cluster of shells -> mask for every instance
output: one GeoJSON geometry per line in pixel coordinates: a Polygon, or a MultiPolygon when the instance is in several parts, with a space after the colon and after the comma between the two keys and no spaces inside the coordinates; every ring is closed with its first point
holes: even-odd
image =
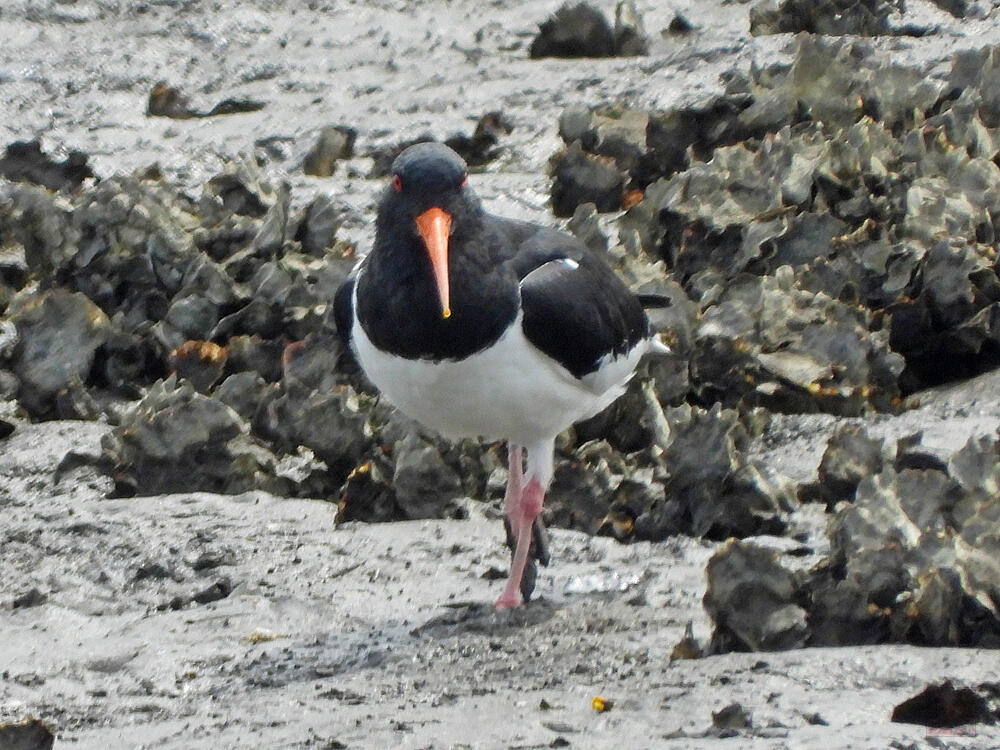
{"type": "MultiPolygon", "coordinates": [[[[666,408],[665,495],[628,514],[640,535],[662,518],[685,519],[670,529],[720,538],[780,530],[784,511],[801,499],[816,500],[816,486],[788,487],[754,462],[731,462],[715,449],[721,432],[739,450],[741,429],[752,436],[767,414],[825,412],[842,416],[901,411],[914,391],[992,369],[1000,363],[1000,285],[996,245],[1000,226],[1000,49],[959,52],[945,80],[930,79],[921,70],[896,65],[864,43],[800,34],[791,64],[728,73],[725,93],[691,107],[656,113],[615,107],[566,110],[559,123],[567,148],[553,158],[553,201],[583,240],[604,248],[635,284],[670,295],[674,302],[665,319],[686,369],[653,364],[652,386],[666,408]],[[678,442],[702,418],[720,432],[698,437],[688,448],[706,460],[686,460],[678,442]],[[601,222],[594,212],[624,209],[619,219],[601,222]],[[696,521],[719,511],[729,527],[696,521]],[[601,227],[618,229],[618,243],[608,243],[601,227]],[[754,493],[733,492],[751,476],[754,493]],[[724,481],[700,483],[718,469],[724,481]]],[[[821,470],[821,498],[830,506],[832,558],[806,584],[782,568],[772,553],[747,542],[721,549],[710,569],[706,605],[716,624],[714,650],[896,640],[926,643],[1000,644],[1000,591],[983,584],[998,572],[983,562],[998,557],[1000,538],[985,530],[1000,507],[987,482],[964,484],[954,466],[910,467],[901,471],[865,464],[866,482],[853,506],[854,484],[835,483],[836,437],[821,470]],[[914,496],[914,482],[942,485],[914,496]],[[891,587],[864,580],[894,575],[891,587]],[[872,533],[856,531],[864,518],[872,533]]],[[[955,455],[952,465],[975,454],[986,472],[998,470],[996,451],[978,443],[955,455]]]]}

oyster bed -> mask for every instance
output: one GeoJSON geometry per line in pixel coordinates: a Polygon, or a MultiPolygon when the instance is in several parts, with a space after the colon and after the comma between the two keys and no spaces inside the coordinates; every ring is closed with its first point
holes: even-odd
{"type": "MultiPolygon", "coordinates": [[[[14,114],[0,130],[0,450],[3,666],[0,723],[42,718],[62,745],[237,746],[619,746],[624,742],[710,747],[736,735],[745,746],[907,746],[925,730],[888,722],[892,708],[930,682],[950,679],[978,689],[996,715],[993,660],[1000,645],[1000,277],[1000,100],[1000,21],[989,3],[854,3],[853,17],[834,4],[762,3],[690,3],[563,9],[552,3],[493,3],[489,14],[443,2],[317,8],[317,4],[150,2],[138,7],[107,1],[5,5],[0,17],[12,40],[0,59],[0,102],[14,114]],[[553,224],[553,212],[637,288],[673,300],[655,319],[674,355],[648,363],[619,403],[561,436],[545,518],[555,529],[553,566],[539,578],[540,602],[500,615],[485,606],[506,564],[498,508],[505,478],[501,446],[444,442],[380,402],[338,343],[329,310],[334,291],[370,241],[369,224],[389,160],[406,142],[445,137],[474,166],[471,180],[491,211],[553,224]],[[463,715],[472,709],[484,718],[473,733],[463,715]]],[[[964,747],[995,745],[995,729],[979,723],[964,747]]]]}

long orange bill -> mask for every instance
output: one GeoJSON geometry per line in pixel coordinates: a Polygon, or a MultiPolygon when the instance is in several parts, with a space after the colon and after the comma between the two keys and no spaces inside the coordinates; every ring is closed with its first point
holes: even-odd
{"type": "Polygon", "coordinates": [[[416,217],[418,229],[428,251],[439,293],[443,317],[448,318],[451,314],[449,302],[448,248],[452,216],[439,207],[432,207],[416,217]]]}

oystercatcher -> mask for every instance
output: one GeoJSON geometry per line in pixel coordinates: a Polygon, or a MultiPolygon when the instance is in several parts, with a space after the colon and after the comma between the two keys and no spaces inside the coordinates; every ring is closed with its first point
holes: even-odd
{"type": "Polygon", "coordinates": [[[654,338],[642,303],[606,265],[575,238],[554,229],[486,214],[469,184],[466,163],[451,149],[439,143],[421,143],[404,150],[392,164],[392,178],[378,209],[374,245],[338,291],[335,301],[336,325],[369,379],[398,409],[446,437],[477,437],[508,440],[509,472],[504,509],[512,560],[507,583],[495,606],[499,609],[514,607],[528,599],[534,584],[535,560],[548,564],[547,541],[539,515],[553,472],[554,438],[570,425],[597,413],[622,394],[641,357],[652,349],[667,349],[654,338]]]}

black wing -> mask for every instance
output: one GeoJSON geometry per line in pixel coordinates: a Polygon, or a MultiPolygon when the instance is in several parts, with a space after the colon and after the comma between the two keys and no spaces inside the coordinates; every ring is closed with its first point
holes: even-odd
{"type": "Polygon", "coordinates": [[[525,239],[510,262],[520,280],[524,333],[532,344],[557,361],[578,379],[597,370],[604,356],[626,354],[650,334],[650,326],[640,301],[611,270],[573,237],[551,230],[541,230],[525,239]]]}
{"type": "Polygon", "coordinates": [[[352,272],[337,290],[334,299],[334,319],[339,336],[347,349],[351,351],[351,331],[353,324],[353,305],[352,300],[356,274],[352,272]]]}

